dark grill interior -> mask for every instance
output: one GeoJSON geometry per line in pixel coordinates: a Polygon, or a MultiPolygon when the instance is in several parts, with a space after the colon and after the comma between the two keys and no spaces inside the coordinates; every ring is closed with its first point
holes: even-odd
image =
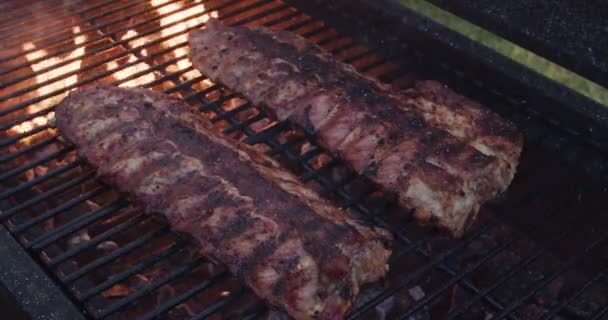
{"type": "MultiPolygon", "coordinates": [[[[425,60],[424,54],[394,57],[371,43],[356,42],[356,35],[340,34],[313,15],[308,15],[279,0],[183,1],[174,0],[70,1],[14,1],[0,4],[6,18],[0,24],[3,45],[0,55],[1,192],[2,210],[0,220],[31,256],[36,259],[87,317],[94,319],[190,319],[281,318],[226,272],[223,266],[198,255],[187,239],[170,231],[162,218],[145,215],[94,177],[94,170],[77,159],[73,148],[62,143],[61,135],[47,121],[53,106],[71,90],[102,81],[128,86],[143,86],[181,97],[200,111],[232,138],[243,139],[276,157],[310,186],[358,214],[361,220],[391,229],[396,238],[390,273],[385,281],[364,290],[350,318],[377,319],[608,319],[608,247],[606,243],[608,219],[604,211],[608,204],[606,180],[602,175],[605,160],[599,151],[539,115],[530,113],[505,97],[476,89],[485,104],[515,121],[526,135],[526,146],[518,173],[507,195],[482,209],[480,223],[463,239],[455,241],[432,229],[417,226],[405,211],[395,207],[366,182],[316,146],[312,137],[274,121],[234,93],[210,82],[187,62],[186,32],[203,26],[207,16],[212,13],[230,25],[263,25],[304,35],[362,71],[398,87],[409,87],[416,79],[441,77],[423,66],[440,62],[425,60]]],[[[442,61],[444,73],[454,69],[442,61]]]]}

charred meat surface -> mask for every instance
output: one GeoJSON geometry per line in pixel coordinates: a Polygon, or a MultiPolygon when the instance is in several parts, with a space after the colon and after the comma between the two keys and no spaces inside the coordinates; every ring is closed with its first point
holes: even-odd
{"type": "Polygon", "coordinates": [[[375,80],[360,74],[350,66],[336,61],[330,54],[299,36],[282,31],[275,31],[260,27],[228,27],[215,20],[210,20],[205,29],[190,32],[191,59],[194,65],[211,79],[239,92],[280,120],[286,120],[316,136],[319,143],[334,155],[341,158],[359,173],[367,176],[386,191],[395,195],[402,206],[415,210],[415,216],[419,221],[432,223],[445,229],[459,237],[476,218],[480,205],[506,190],[514,176],[522,146],[522,138],[513,125],[490,111],[454,93],[444,86],[432,81],[422,82],[414,89],[401,93],[394,91],[375,80]]]}
{"type": "Polygon", "coordinates": [[[213,130],[210,123],[181,101],[157,92],[141,89],[124,89],[108,86],[99,86],[72,93],[56,107],[56,122],[64,137],[77,147],[79,155],[95,166],[101,178],[129,196],[147,212],[164,214],[174,230],[189,234],[199,241],[202,253],[221,261],[261,297],[285,310],[297,319],[341,319],[354,301],[361,285],[378,280],[385,275],[391,251],[388,247],[391,237],[386,231],[358,224],[349,214],[330,205],[300,183],[296,177],[282,170],[276,162],[245,145],[225,139],[213,130]]]}

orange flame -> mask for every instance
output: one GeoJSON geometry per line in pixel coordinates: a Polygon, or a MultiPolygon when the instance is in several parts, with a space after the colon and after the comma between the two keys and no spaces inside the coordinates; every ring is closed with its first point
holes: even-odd
{"type": "MultiPolygon", "coordinates": [[[[203,3],[182,10],[184,7],[182,3],[173,3],[156,9],[159,15],[164,15],[176,10],[181,10],[173,14],[170,14],[160,19],[160,24],[162,28],[160,35],[162,37],[169,36],[176,33],[185,31],[187,29],[203,23],[207,21],[212,17],[217,18],[218,14],[216,10],[209,13],[201,15],[206,9],[203,3]],[[175,25],[164,27],[174,22],[181,22],[175,25]],[[199,15],[194,18],[187,18],[194,15],[199,15]]],[[[174,57],[184,56],[185,58],[178,60],[172,71],[184,70],[192,65],[187,57],[188,51],[187,47],[179,47],[174,52],[174,57]]],[[[181,44],[187,42],[187,33],[184,33],[171,38],[163,42],[164,46],[169,47],[181,44]]],[[[151,6],[159,6],[168,3],[170,0],[150,0],[151,6]]],[[[201,74],[193,70],[183,75],[184,79],[191,79],[201,74]]]]}
{"type": "MultiPolygon", "coordinates": [[[[117,80],[123,80],[139,72],[152,69],[148,63],[140,62],[136,63],[128,67],[121,69],[117,62],[111,61],[106,66],[108,71],[117,70],[113,75],[117,80]]],[[[141,86],[153,81],[156,79],[155,75],[151,72],[143,74],[142,76],[127,81],[120,84],[121,87],[130,87],[141,86]]],[[[138,47],[143,45],[146,41],[145,37],[138,37],[138,33],[134,30],[130,29],[121,38],[121,40],[127,40],[132,47],[138,47]]],[[[135,55],[130,54],[127,63],[133,63],[139,60],[135,55]]],[[[148,55],[147,51],[143,48],[142,53],[145,57],[148,55]]]]}
{"type": "MultiPolygon", "coordinates": [[[[60,79],[62,76],[80,69],[82,60],[77,59],[60,67],[52,68],[66,61],[83,55],[85,51],[85,47],[80,45],[87,40],[84,35],[79,35],[80,31],[80,27],[76,26],[72,28],[73,34],[77,35],[75,38],[76,49],[71,52],[66,56],[53,56],[46,58],[34,63],[32,62],[50,55],[48,51],[44,49],[35,50],[37,46],[31,42],[26,42],[21,45],[24,51],[33,51],[26,54],[24,58],[33,63],[29,64],[34,72],[41,72],[35,75],[35,80],[36,84],[45,84],[34,91],[37,96],[42,96],[75,84],[78,79],[77,73],[60,79]],[[47,68],[51,68],[47,71],[41,71],[47,68]]],[[[9,135],[14,135],[28,132],[38,127],[46,125],[55,114],[51,112],[46,115],[35,118],[29,121],[26,121],[12,127],[8,131],[9,135]]],[[[65,97],[67,93],[63,93],[31,105],[27,107],[26,113],[31,114],[48,108],[57,103],[65,97]]],[[[35,136],[29,136],[22,139],[20,142],[27,145],[33,142],[35,136]]]]}

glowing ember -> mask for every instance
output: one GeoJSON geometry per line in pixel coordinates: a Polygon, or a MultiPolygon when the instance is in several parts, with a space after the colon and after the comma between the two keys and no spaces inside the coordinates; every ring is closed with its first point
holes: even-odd
{"type": "MultiPolygon", "coordinates": [[[[36,75],[36,84],[45,83],[45,85],[37,89],[39,95],[45,95],[57,90],[73,85],[77,82],[78,78],[77,73],[61,79],[57,79],[67,74],[80,69],[82,60],[78,59],[60,67],[53,67],[70,59],[83,56],[85,52],[85,46],[80,45],[87,39],[84,35],[79,35],[75,37],[76,49],[71,52],[66,56],[62,57],[58,56],[52,56],[36,63],[30,64],[34,72],[38,72],[43,69],[48,68],[52,69],[36,75]]],[[[31,108],[36,108],[32,113],[57,102],[65,97],[65,93],[41,102],[37,105],[32,105],[31,108]]],[[[25,56],[28,61],[33,61],[46,56],[49,54],[46,50],[42,49],[28,53],[25,56]]],[[[37,47],[31,42],[27,42],[22,45],[22,50],[33,50],[37,47]]],[[[75,35],[80,33],[80,27],[76,26],[71,30],[75,35]]]]}
{"type": "MultiPolygon", "coordinates": [[[[160,19],[160,24],[163,28],[160,35],[162,37],[170,36],[176,33],[182,32],[190,28],[201,24],[209,20],[210,17],[218,18],[217,10],[209,13],[202,14],[206,9],[204,4],[199,4],[169,15],[160,19]],[[181,22],[172,26],[164,27],[174,22],[181,22]],[[193,18],[187,18],[192,16],[197,16],[193,18]]],[[[192,65],[187,57],[188,49],[184,46],[174,50],[174,57],[184,56],[184,58],[177,61],[176,65],[177,69],[170,71],[184,70],[192,65]]],[[[163,15],[184,8],[183,3],[173,3],[163,6],[157,9],[158,15],[163,15]]],[[[164,46],[169,47],[181,44],[187,42],[187,33],[183,33],[168,40],[162,43],[164,46]]],[[[151,6],[159,6],[168,3],[170,0],[150,0],[151,6]]],[[[186,79],[191,79],[201,74],[194,70],[182,75],[186,79]]]]}
{"type": "MultiPolygon", "coordinates": [[[[123,80],[139,72],[150,70],[151,66],[143,62],[137,62],[139,59],[130,53],[128,60],[124,63],[136,63],[125,68],[122,68],[117,62],[113,61],[109,62],[106,66],[108,71],[117,70],[112,76],[118,80],[123,80]]],[[[131,87],[142,86],[157,79],[152,72],[148,72],[134,79],[129,80],[120,84],[121,87],[131,87]]],[[[130,29],[121,38],[121,40],[127,40],[132,47],[138,47],[143,45],[146,41],[145,37],[138,37],[138,33],[134,30],[130,29]]],[[[142,55],[147,56],[147,51],[143,48],[142,55]]]]}
{"type": "MultiPolygon", "coordinates": [[[[25,42],[22,46],[23,51],[33,51],[26,54],[25,57],[29,62],[38,61],[30,64],[32,70],[36,73],[35,78],[36,84],[45,84],[33,91],[38,96],[43,96],[75,84],[78,80],[78,76],[75,71],[80,70],[82,59],[77,59],[59,67],[54,67],[63,63],[68,60],[83,56],[85,52],[85,47],[80,45],[86,40],[86,36],[80,34],[80,27],[76,26],[72,28],[73,34],[77,35],[75,38],[76,49],[65,56],[49,56],[49,52],[44,49],[36,50],[36,45],[31,42],[25,42]],[[42,71],[48,68],[51,68],[47,71],[42,71]],[[65,76],[73,72],[73,75],[65,76]]],[[[10,136],[29,132],[38,127],[46,125],[53,116],[53,112],[48,114],[41,116],[14,126],[7,131],[10,136]]],[[[25,111],[28,114],[47,109],[64,98],[67,92],[65,92],[28,106],[25,111]]],[[[33,135],[21,139],[21,143],[27,145],[31,144],[38,135],[33,135]]]]}
{"type": "Polygon", "coordinates": [[[119,298],[127,296],[131,293],[131,289],[130,288],[126,286],[121,284],[117,284],[108,289],[101,294],[105,298],[119,298]]]}

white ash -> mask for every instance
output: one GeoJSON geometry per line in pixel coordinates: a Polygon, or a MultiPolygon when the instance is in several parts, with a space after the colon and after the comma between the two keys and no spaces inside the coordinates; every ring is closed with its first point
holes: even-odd
{"type": "Polygon", "coordinates": [[[424,298],[425,297],[425,293],[423,289],[419,286],[415,286],[415,287],[409,289],[408,291],[411,297],[416,301],[418,301],[424,298]]]}
{"type": "Polygon", "coordinates": [[[140,274],[136,274],[133,278],[133,285],[134,285],[136,289],[140,289],[147,285],[150,281],[146,276],[140,274]]]}
{"type": "Polygon", "coordinates": [[[101,207],[100,205],[90,200],[85,200],[86,203],[92,211],[95,211],[100,209],[101,207]]]}
{"type": "Polygon", "coordinates": [[[104,241],[97,245],[96,249],[99,250],[109,252],[113,251],[119,248],[118,244],[116,242],[112,241],[104,241]]]}
{"type": "Polygon", "coordinates": [[[56,118],[54,112],[50,112],[48,118],[48,122],[47,122],[50,127],[55,128],[56,126],[56,118]]]}

